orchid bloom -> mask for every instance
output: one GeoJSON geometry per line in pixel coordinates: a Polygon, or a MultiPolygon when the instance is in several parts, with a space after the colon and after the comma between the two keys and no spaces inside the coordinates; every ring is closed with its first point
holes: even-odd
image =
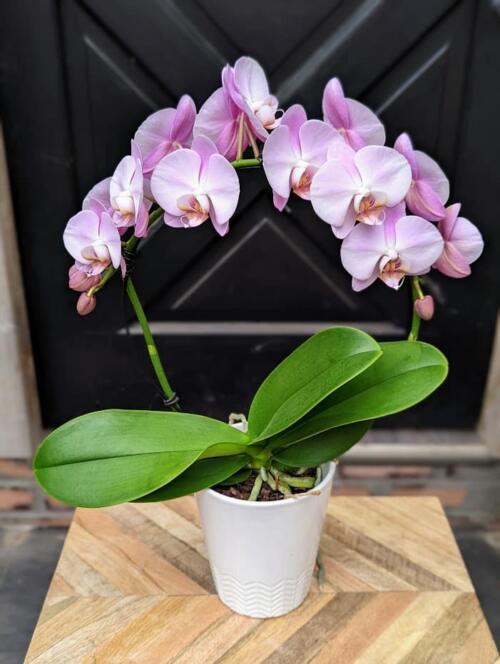
{"type": "Polygon", "coordinates": [[[444,238],[444,248],[442,254],[432,266],[447,276],[455,278],[461,278],[471,275],[470,264],[477,260],[481,254],[484,246],[483,238],[477,227],[464,217],[459,217],[460,204],[453,204],[446,208],[444,218],[438,222],[438,229],[444,238]]]}
{"type": "Polygon", "coordinates": [[[138,237],[142,237],[147,233],[148,217],[147,207],[144,200],[144,180],[142,170],[142,162],[139,148],[132,140],[132,155],[125,156],[119,163],[110,181],[110,199],[113,210],[112,219],[117,227],[125,227],[134,226],[134,234],[138,237]]]}
{"type": "Polygon", "coordinates": [[[239,158],[249,144],[257,151],[255,137],[265,142],[268,136],[268,130],[275,128],[280,123],[276,116],[278,105],[277,98],[270,94],[267,78],[262,68],[254,59],[245,56],[238,59],[233,67],[227,65],[222,71],[222,87],[216,90],[201,107],[195,122],[194,136],[205,135],[214,142],[221,154],[232,160],[239,158]]]}
{"type": "Polygon", "coordinates": [[[139,146],[132,140],[131,147],[131,155],[125,156],[119,163],[114,172],[112,177],[104,179],[95,185],[88,193],[84,199],[82,206],[84,210],[89,209],[95,211],[97,215],[103,210],[109,213],[116,227],[123,233],[127,228],[134,226],[134,234],[138,237],[142,237],[147,233],[148,213],[151,202],[145,196],[146,183],[142,171],[142,158],[139,146]]]}
{"type": "Polygon", "coordinates": [[[404,133],[398,137],[393,147],[408,160],[412,173],[412,182],[406,198],[406,204],[411,212],[430,221],[437,221],[445,216],[445,204],[449,197],[450,189],[448,179],[440,167],[433,159],[423,152],[414,149],[408,134],[404,133]]]}
{"type": "Polygon", "coordinates": [[[317,215],[332,226],[332,230],[337,237],[343,239],[353,228],[356,221],[369,225],[383,224],[386,211],[401,202],[407,193],[411,180],[411,169],[405,158],[393,149],[381,146],[367,146],[356,152],[346,145],[340,149],[335,145],[330,148],[327,161],[318,171],[313,178],[311,188],[311,202],[317,215]]]}
{"type": "Polygon", "coordinates": [[[388,211],[383,225],[369,226],[361,224],[355,227],[341,245],[341,258],[343,266],[352,276],[352,287],[356,292],[365,289],[378,278],[391,288],[398,290],[406,275],[419,275],[427,273],[442,252],[444,243],[440,233],[433,224],[417,216],[404,216],[404,203],[388,211]]]}
{"type": "Polygon", "coordinates": [[[76,261],[75,266],[90,277],[101,274],[110,264],[117,269],[121,262],[121,242],[119,233],[109,214],[103,211],[99,216],[94,210],[87,209],[79,212],[68,221],[63,236],[65,248],[76,261]]]}
{"type": "Polygon", "coordinates": [[[157,202],[165,211],[164,220],[167,225],[179,228],[190,228],[198,226],[210,218],[215,229],[221,236],[228,232],[229,220],[236,209],[240,189],[239,182],[235,169],[219,152],[211,140],[203,136],[196,136],[190,149],[180,149],[168,155],[161,160],[152,174],[151,183],[152,192],[157,202]]]}
{"type": "Polygon", "coordinates": [[[367,145],[385,145],[385,129],[375,113],[357,100],[345,98],[341,82],[336,78],[332,78],[327,84],[324,90],[322,104],[324,120],[333,126],[343,137],[346,143],[356,151],[367,145]]]}
{"type": "Polygon", "coordinates": [[[176,108],[167,108],[159,110],[152,114],[140,125],[135,134],[134,139],[137,143],[144,157],[143,164],[143,172],[148,175],[163,157],[177,149],[190,147],[192,140],[193,128],[196,115],[196,109],[193,99],[188,95],[183,95],[179,101],[176,108]]]}
{"type": "Polygon", "coordinates": [[[338,133],[330,126],[320,120],[308,120],[304,108],[300,105],[294,105],[288,109],[282,117],[280,126],[272,132],[265,144],[263,150],[263,166],[268,180],[273,190],[273,198],[276,208],[281,211],[285,206],[292,191],[301,198],[310,200],[310,188],[313,176],[326,160],[329,148],[334,145],[343,142],[338,133]]]}

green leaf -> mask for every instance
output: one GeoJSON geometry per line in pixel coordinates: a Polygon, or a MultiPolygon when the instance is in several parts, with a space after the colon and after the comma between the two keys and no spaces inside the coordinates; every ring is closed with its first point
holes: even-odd
{"type": "Polygon", "coordinates": [[[259,388],[252,402],[249,415],[249,433],[254,443],[277,434],[291,426],[301,418],[332,392],[370,366],[382,353],[376,341],[362,331],[345,327],[333,327],[320,332],[310,338],[301,345],[272,371],[259,388]]]}
{"type": "Polygon", "coordinates": [[[250,476],[252,472],[250,468],[243,468],[232,475],[226,479],[217,483],[223,486],[229,486],[243,482],[250,476]]]}
{"type": "MultiPolygon", "coordinates": [[[[362,373],[330,395],[311,413],[293,428],[283,434],[287,441],[299,441],[333,428],[357,422],[375,419],[402,411],[420,402],[435,390],[445,380],[448,370],[448,364],[444,355],[433,346],[422,342],[399,341],[380,344],[384,354],[379,359],[362,373]]],[[[274,449],[283,443],[281,436],[271,442],[270,447],[274,449]]]]}
{"type": "Polygon", "coordinates": [[[296,467],[314,467],[337,458],[343,454],[362,438],[371,426],[371,422],[361,422],[328,430],[280,450],[276,451],[273,457],[281,463],[296,467]]]}
{"type": "Polygon", "coordinates": [[[210,446],[220,443],[240,443],[242,452],[248,446],[248,436],[223,422],[192,414],[150,411],[104,410],[73,419],[52,432],[39,447],[33,463],[36,478],[47,493],[72,506],[99,507],[133,500],[151,492],[168,483],[192,464],[210,446]]]}
{"type": "Polygon", "coordinates": [[[168,500],[197,492],[223,482],[229,478],[233,477],[249,462],[249,457],[245,455],[237,455],[239,456],[205,459],[197,461],[171,482],[153,492],[139,498],[134,502],[151,502],[168,500]]]}

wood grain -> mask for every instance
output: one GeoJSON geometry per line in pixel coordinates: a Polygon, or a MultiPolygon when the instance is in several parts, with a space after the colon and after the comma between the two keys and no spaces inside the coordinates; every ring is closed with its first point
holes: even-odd
{"type": "Polygon", "coordinates": [[[270,620],[251,619],[233,613],[217,599],[213,586],[193,496],[165,503],[124,505],[98,510],[77,509],[25,660],[26,664],[283,664],[298,663],[431,664],[494,664],[498,654],[441,505],[435,497],[408,498],[339,497],[330,499],[321,547],[326,574],[320,588],[315,580],[305,603],[291,614],[270,620]]]}

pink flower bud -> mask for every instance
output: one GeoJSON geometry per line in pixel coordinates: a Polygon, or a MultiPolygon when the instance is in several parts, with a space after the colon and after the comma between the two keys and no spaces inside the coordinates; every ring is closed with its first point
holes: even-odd
{"type": "Polygon", "coordinates": [[[414,304],[414,308],[416,312],[420,318],[427,321],[432,319],[434,314],[434,301],[431,295],[425,295],[423,298],[415,300],[414,304]]]}
{"type": "Polygon", "coordinates": [[[79,298],[76,306],[78,314],[84,316],[91,313],[95,309],[96,305],[96,298],[93,296],[89,297],[86,293],[82,293],[79,298]]]}
{"type": "Polygon", "coordinates": [[[99,282],[100,277],[99,275],[89,276],[75,265],[71,265],[68,275],[69,279],[69,288],[78,292],[82,292],[86,291],[99,282]]]}

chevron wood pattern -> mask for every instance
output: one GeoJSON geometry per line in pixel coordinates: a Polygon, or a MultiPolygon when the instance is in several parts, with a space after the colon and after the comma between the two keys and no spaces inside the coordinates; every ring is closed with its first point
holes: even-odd
{"type": "Polygon", "coordinates": [[[320,584],[315,580],[305,603],[291,614],[270,620],[253,619],[234,614],[216,598],[193,496],[165,503],[123,505],[101,510],[77,509],[25,660],[26,664],[296,664],[404,663],[409,664],[491,664],[500,660],[449,526],[438,499],[428,497],[337,497],[330,500],[322,543],[322,556],[325,574],[320,584]]]}

